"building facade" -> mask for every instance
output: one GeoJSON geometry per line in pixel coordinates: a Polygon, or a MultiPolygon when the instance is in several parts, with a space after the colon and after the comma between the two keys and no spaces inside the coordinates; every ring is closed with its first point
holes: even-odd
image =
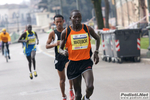
{"type": "Polygon", "coordinates": [[[145,27],[142,25],[145,25],[146,26],[148,22],[148,13],[147,4],[147,0],[116,0],[117,18],[118,26],[121,26],[125,28],[128,27],[133,26],[133,25],[137,27],[137,28],[140,27],[138,28],[145,27]]]}

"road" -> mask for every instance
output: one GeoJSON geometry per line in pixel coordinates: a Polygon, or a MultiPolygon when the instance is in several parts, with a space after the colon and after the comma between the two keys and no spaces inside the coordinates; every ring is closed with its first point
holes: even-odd
{"type": "MultiPolygon", "coordinates": [[[[48,49],[50,50],[45,49],[45,45],[48,35],[49,34],[44,33],[39,35],[40,44],[37,47],[36,61],[38,77],[36,79],[34,76],[33,80],[30,80],[29,75],[28,67],[28,63],[24,54],[23,53],[22,45],[19,43],[10,45],[10,48],[11,58],[7,64],[5,60],[5,59],[0,53],[0,100],[62,100],[59,85],[59,78],[57,72],[57,71],[54,66],[54,54],[53,49],[48,49]]],[[[100,60],[98,64],[93,66],[94,78],[95,78],[94,83],[95,88],[91,100],[120,100],[120,92],[150,92],[150,67],[149,65],[142,62],[138,63],[126,62],[122,64],[112,63],[105,62],[100,60]]],[[[69,90],[68,79],[66,82],[66,93],[68,97],[68,100],[69,100],[69,90]]],[[[85,93],[85,87],[84,80],[82,80],[82,88],[83,86],[82,92],[84,96],[85,93]]],[[[143,100],[143,99],[132,99],[135,100],[143,100]]],[[[145,99],[144,100],[148,100],[149,99],[145,99]]]]}

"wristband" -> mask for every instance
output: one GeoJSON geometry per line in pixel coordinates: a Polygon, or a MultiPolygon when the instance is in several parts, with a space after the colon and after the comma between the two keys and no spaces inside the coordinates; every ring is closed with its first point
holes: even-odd
{"type": "Polygon", "coordinates": [[[99,50],[95,50],[94,52],[98,54],[99,52],[99,50]]]}

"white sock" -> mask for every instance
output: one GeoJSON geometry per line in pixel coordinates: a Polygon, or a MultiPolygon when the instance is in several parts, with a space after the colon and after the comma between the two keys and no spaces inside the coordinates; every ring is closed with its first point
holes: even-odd
{"type": "Polygon", "coordinates": [[[85,95],[85,100],[89,100],[91,99],[87,99],[85,95]]]}
{"type": "Polygon", "coordinates": [[[33,73],[31,72],[30,72],[29,75],[33,73]]]}
{"type": "Polygon", "coordinates": [[[63,99],[67,99],[67,97],[63,97],[63,99]]]}
{"type": "Polygon", "coordinates": [[[73,89],[70,89],[70,91],[73,91],[73,89]]]}

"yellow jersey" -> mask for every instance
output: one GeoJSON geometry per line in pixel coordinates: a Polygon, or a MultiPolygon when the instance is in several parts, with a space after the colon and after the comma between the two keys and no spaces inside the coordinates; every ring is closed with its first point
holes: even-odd
{"type": "Polygon", "coordinates": [[[0,34],[0,41],[5,42],[10,42],[11,40],[11,38],[8,32],[5,33],[5,35],[2,31],[0,34]]]}

